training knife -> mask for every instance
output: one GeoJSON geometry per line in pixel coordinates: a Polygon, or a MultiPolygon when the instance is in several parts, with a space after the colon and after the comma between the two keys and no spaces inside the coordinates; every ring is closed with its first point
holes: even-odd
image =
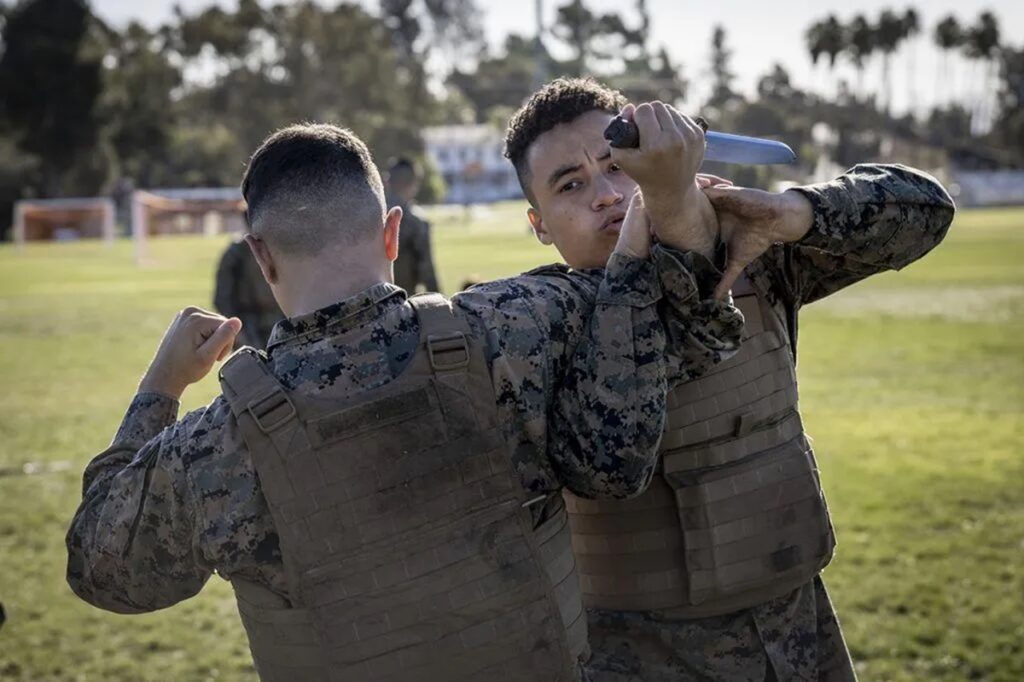
{"type": "MultiPolygon", "coordinates": [[[[708,131],[706,122],[698,117],[697,122],[705,131],[706,146],[704,160],[738,164],[788,164],[796,160],[796,155],[790,147],[782,142],[759,138],[708,131]]],[[[639,130],[633,122],[617,116],[604,131],[604,136],[612,147],[623,148],[635,148],[639,146],[639,130]]]]}

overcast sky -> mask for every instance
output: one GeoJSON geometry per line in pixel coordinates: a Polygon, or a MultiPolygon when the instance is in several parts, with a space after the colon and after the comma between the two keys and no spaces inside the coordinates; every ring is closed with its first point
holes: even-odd
{"type": "MultiPolygon", "coordinates": [[[[934,26],[941,18],[952,12],[962,23],[973,23],[981,10],[991,10],[999,20],[1004,42],[1020,47],[1024,44],[1024,3],[1020,0],[992,0],[986,3],[967,0],[930,0],[915,3],[878,0],[818,0],[809,3],[792,0],[721,0],[700,3],[684,0],[647,0],[652,20],[651,45],[666,45],[674,60],[682,63],[684,75],[695,85],[691,102],[705,99],[711,30],[716,23],[726,28],[727,44],[733,51],[732,64],[740,90],[751,94],[758,79],[776,62],[783,63],[799,87],[818,89],[829,86],[823,67],[813,72],[803,36],[808,24],[833,12],[845,21],[860,11],[873,21],[886,6],[900,13],[912,5],[920,15],[923,31],[910,46],[917,79],[910,85],[907,47],[900,52],[893,68],[894,110],[903,111],[913,102],[922,111],[934,103],[940,58],[930,39],[934,26]]],[[[120,25],[134,19],[153,27],[169,19],[175,2],[189,12],[211,5],[214,0],[92,0],[95,11],[110,23],[120,25]]],[[[532,0],[476,0],[484,12],[485,31],[491,45],[500,45],[509,31],[532,35],[537,25],[532,0]]],[[[968,64],[955,64],[953,82],[945,85],[961,92],[980,83],[968,64]]],[[[597,11],[618,9],[628,21],[635,0],[588,0],[588,6],[597,11]]],[[[865,76],[865,85],[872,88],[881,80],[881,66],[876,62],[865,76]]],[[[556,7],[566,0],[544,0],[545,25],[550,25],[556,7]]],[[[857,81],[850,66],[839,70],[853,84],[857,81]]],[[[236,7],[236,0],[216,0],[222,7],[236,7]]],[[[377,0],[363,0],[362,4],[376,9],[377,0]]]]}

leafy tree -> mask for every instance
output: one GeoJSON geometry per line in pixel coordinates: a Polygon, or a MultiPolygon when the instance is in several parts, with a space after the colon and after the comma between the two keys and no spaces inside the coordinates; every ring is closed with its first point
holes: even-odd
{"type": "Polygon", "coordinates": [[[732,105],[741,100],[741,96],[731,88],[735,75],[731,70],[730,63],[732,52],[725,44],[726,38],[724,28],[719,25],[714,27],[712,37],[711,67],[712,83],[712,91],[707,105],[720,116],[732,105]]]}
{"type": "Polygon", "coordinates": [[[98,104],[102,85],[102,37],[99,26],[84,0],[27,0],[11,9],[3,28],[3,54],[0,58],[0,119],[13,135],[20,149],[38,158],[40,175],[38,191],[42,196],[59,196],[65,189],[64,182],[67,170],[75,165],[80,155],[96,146],[100,131],[98,104]]]}
{"type": "Polygon", "coordinates": [[[182,86],[181,72],[171,62],[160,36],[133,22],[117,37],[108,56],[110,68],[106,70],[105,107],[109,121],[107,135],[120,163],[122,175],[132,178],[136,185],[142,187],[153,187],[158,177],[167,175],[160,170],[166,161],[168,145],[177,124],[177,106],[171,95],[182,86]]]}
{"type": "MultiPolygon", "coordinates": [[[[458,89],[472,104],[477,122],[484,122],[495,107],[514,109],[533,91],[536,66],[536,46],[533,39],[511,33],[505,41],[503,54],[499,56],[482,56],[473,71],[455,69],[448,79],[448,84],[458,89]]],[[[545,52],[542,58],[551,63],[551,57],[545,52]]]]}

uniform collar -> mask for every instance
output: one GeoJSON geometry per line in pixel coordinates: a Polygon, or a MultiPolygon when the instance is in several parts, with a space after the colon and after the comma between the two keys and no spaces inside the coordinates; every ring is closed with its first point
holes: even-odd
{"type": "Polygon", "coordinates": [[[384,282],[372,286],[353,296],[310,313],[282,320],[275,325],[267,346],[268,350],[277,345],[309,336],[323,336],[329,332],[338,333],[354,327],[363,322],[368,317],[376,317],[380,303],[399,295],[404,302],[406,295],[405,291],[391,283],[384,282]]]}

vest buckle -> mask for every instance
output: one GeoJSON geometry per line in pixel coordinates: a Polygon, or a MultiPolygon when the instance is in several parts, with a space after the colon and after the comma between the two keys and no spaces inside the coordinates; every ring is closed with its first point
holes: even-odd
{"type": "Polygon", "coordinates": [[[275,430],[296,416],[297,412],[293,403],[283,390],[276,388],[268,393],[249,402],[245,409],[250,413],[259,429],[264,433],[269,435],[271,431],[275,430]]]}
{"type": "Polygon", "coordinates": [[[449,371],[468,367],[470,360],[469,343],[462,331],[448,334],[440,335],[428,335],[426,343],[429,360],[432,369],[436,371],[449,371]]]}

